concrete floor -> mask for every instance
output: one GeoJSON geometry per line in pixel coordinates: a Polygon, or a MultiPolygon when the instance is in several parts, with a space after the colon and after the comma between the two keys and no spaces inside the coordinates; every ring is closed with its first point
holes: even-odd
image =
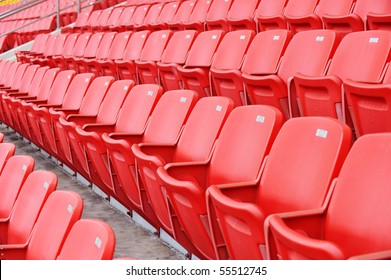
{"type": "Polygon", "coordinates": [[[111,225],[116,235],[116,248],[114,258],[121,258],[128,257],[133,258],[151,260],[166,260],[185,259],[185,255],[163,241],[152,233],[141,226],[129,217],[110,205],[108,201],[99,196],[88,187],[82,184],[53,161],[48,158],[35,148],[25,141],[10,129],[0,125],[0,132],[4,134],[4,142],[10,142],[15,144],[17,148],[16,154],[26,154],[31,156],[36,160],[35,170],[43,169],[53,171],[58,177],[59,181],[57,189],[70,190],[77,192],[82,196],[84,203],[83,218],[96,218],[104,221],[111,225]]]}

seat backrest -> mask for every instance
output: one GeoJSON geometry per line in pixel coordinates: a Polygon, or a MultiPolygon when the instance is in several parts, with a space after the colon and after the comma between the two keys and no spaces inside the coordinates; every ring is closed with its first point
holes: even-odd
{"type": "Polygon", "coordinates": [[[73,50],[72,55],[74,57],[82,57],[86,49],[86,47],[88,43],[91,38],[92,34],[90,33],[84,33],[80,35],[79,35],[75,43],[75,46],[73,50]]]}
{"type": "Polygon", "coordinates": [[[143,143],[162,143],[171,144],[175,143],[182,127],[186,121],[191,111],[195,105],[198,99],[197,93],[191,90],[173,90],[165,92],[157,104],[150,118],[142,140],[143,143]]]}
{"type": "Polygon", "coordinates": [[[180,5],[180,2],[178,1],[174,1],[176,2],[170,2],[165,4],[162,9],[155,23],[168,23],[173,20],[174,17],[180,5]]]}
{"type": "Polygon", "coordinates": [[[188,22],[191,14],[195,6],[197,1],[195,0],[186,0],[188,1],[183,1],[180,5],[174,17],[171,22],[177,23],[188,22]]]}
{"type": "Polygon", "coordinates": [[[110,87],[101,105],[96,119],[96,123],[106,123],[113,124],[116,120],[121,107],[124,101],[130,90],[134,85],[134,81],[130,80],[120,80],[114,82],[110,87]]]}
{"type": "Polygon", "coordinates": [[[314,76],[318,76],[322,75],[338,44],[339,43],[335,32],[328,30],[312,30],[300,32],[293,37],[286,50],[277,74],[286,82],[291,77],[297,73],[300,73],[304,75],[314,76]]]}
{"type": "Polygon", "coordinates": [[[146,84],[142,85],[137,85],[131,89],[120,110],[117,121],[115,127],[115,132],[124,132],[132,134],[141,134],[145,128],[147,122],[149,117],[154,109],[156,104],[160,98],[163,93],[163,90],[160,86],[152,84],[146,84]]]}
{"type": "Polygon", "coordinates": [[[162,56],[161,63],[172,63],[183,64],[186,60],[189,51],[198,33],[197,31],[193,30],[187,30],[183,31],[179,31],[175,32],[167,44],[162,56]]]}
{"type": "Polygon", "coordinates": [[[89,17],[86,25],[88,26],[92,26],[96,24],[102,12],[102,10],[96,10],[94,11],[93,11],[89,17]]]}
{"type": "Polygon", "coordinates": [[[113,9],[109,17],[104,25],[107,26],[116,26],[121,16],[124,9],[125,8],[120,6],[113,8],[113,9]]]}
{"type": "Polygon", "coordinates": [[[99,32],[91,35],[91,37],[86,46],[83,55],[84,58],[94,58],[96,55],[98,48],[105,33],[99,32]]]}
{"type": "Polygon", "coordinates": [[[48,39],[50,35],[51,34],[38,34],[34,40],[34,42],[32,47],[30,50],[31,53],[43,53],[43,52],[46,42],[48,39]]]}
{"type": "Polygon", "coordinates": [[[354,8],[353,13],[358,15],[362,18],[365,23],[367,16],[368,13],[381,14],[387,15],[391,13],[391,2],[386,0],[357,0],[354,8]]]}
{"type": "Polygon", "coordinates": [[[9,72],[9,69],[14,63],[10,61],[6,61],[6,62],[0,73],[1,74],[0,79],[0,84],[4,84],[4,82],[9,72]]]}
{"type": "Polygon", "coordinates": [[[383,71],[386,63],[388,63],[390,59],[391,36],[388,31],[382,31],[372,31],[354,32],[345,36],[338,47],[333,57],[328,71],[328,75],[335,75],[343,80],[350,79],[354,81],[363,82],[377,83],[381,82],[383,71]]]}
{"type": "Polygon", "coordinates": [[[254,38],[251,43],[248,49],[242,68],[242,72],[248,74],[259,75],[272,74],[277,72],[279,63],[292,37],[291,33],[287,30],[271,30],[258,33],[254,38]]]}
{"type": "Polygon", "coordinates": [[[255,11],[260,0],[247,0],[244,6],[243,1],[239,0],[234,0],[230,9],[227,15],[228,20],[232,20],[243,19],[253,18],[254,16],[255,11]]]}
{"type": "Polygon", "coordinates": [[[55,43],[59,35],[57,34],[51,34],[45,44],[45,46],[43,50],[43,55],[46,56],[51,56],[53,54],[53,50],[55,45],[55,43]]]}
{"type": "Polygon", "coordinates": [[[164,5],[163,3],[157,3],[152,5],[151,5],[147,13],[144,18],[143,23],[145,25],[151,24],[156,22],[162,9],[164,5]]]}
{"type": "Polygon", "coordinates": [[[346,125],[336,119],[320,117],[307,117],[305,118],[294,118],[289,120],[284,124],[276,138],[269,154],[266,165],[261,178],[257,201],[265,214],[280,213],[284,212],[318,208],[322,206],[329,190],[332,180],[337,177],[350,148],[352,141],[351,129],[346,125]]]}
{"type": "Polygon", "coordinates": [[[115,36],[118,33],[114,32],[105,32],[99,44],[99,46],[96,51],[96,56],[95,54],[96,59],[100,59],[104,60],[107,58],[108,54],[109,51],[115,36]]]}
{"type": "Polygon", "coordinates": [[[62,190],[60,191],[54,191],[47,200],[42,210],[34,227],[26,253],[26,259],[35,260],[54,260],[58,255],[66,237],[76,221],[80,219],[83,209],[83,201],[81,196],[75,192],[62,190]]]}
{"type": "Polygon", "coordinates": [[[359,138],[354,144],[343,165],[328,208],[324,227],[324,236],[326,240],[334,242],[340,246],[347,257],[381,251],[388,250],[391,248],[391,239],[389,234],[391,227],[388,217],[390,211],[391,189],[391,178],[389,175],[391,171],[391,163],[390,159],[391,145],[391,133],[367,134],[359,138]]]}
{"type": "Polygon", "coordinates": [[[123,32],[116,34],[113,40],[110,48],[108,52],[107,59],[114,60],[123,58],[123,54],[130,37],[132,36],[132,32],[128,31],[124,32],[123,32]]]}
{"type": "Polygon", "coordinates": [[[237,106],[230,114],[221,132],[216,144],[209,166],[207,178],[207,185],[241,182],[246,182],[255,180],[257,176],[264,158],[269,152],[273,142],[283,122],[283,117],[281,112],[274,107],[261,105],[237,106]]]}
{"type": "Polygon", "coordinates": [[[79,109],[79,114],[84,115],[96,115],[103,100],[108,90],[114,81],[114,77],[108,76],[104,76],[102,77],[98,77],[93,80],[88,88],[86,93],[84,96],[79,109]]]}
{"type": "Polygon", "coordinates": [[[48,97],[53,83],[55,80],[60,70],[59,68],[50,68],[52,69],[47,69],[44,73],[43,77],[41,82],[37,81],[37,83],[39,87],[37,91],[37,95],[36,95],[38,100],[47,100],[48,97]]]}
{"type": "Polygon", "coordinates": [[[29,175],[24,183],[22,188],[16,201],[14,207],[11,217],[9,221],[7,236],[7,244],[26,244],[31,234],[32,230],[42,208],[50,194],[56,189],[58,181],[57,176],[52,172],[44,170],[40,170],[38,171],[34,171],[29,175]]]}
{"type": "Polygon", "coordinates": [[[220,132],[228,116],[231,112],[234,106],[233,101],[226,97],[206,97],[199,100],[192,111],[181,134],[178,144],[173,157],[173,162],[203,161],[207,159],[220,132]]]}
{"type": "Polygon", "coordinates": [[[133,16],[136,9],[136,7],[134,6],[129,6],[124,8],[115,26],[122,26],[128,24],[131,20],[133,16]]]}
{"type": "Polygon", "coordinates": [[[14,77],[18,68],[21,64],[22,63],[17,62],[13,62],[12,64],[11,62],[9,69],[8,68],[8,72],[4,73],[6,74],[2,80],[2,81],[6,87],[11,87],[13,80],[14,77]]]}
{"type": "Polygon", "coordinates": [[[319,0],[289,0],[286,6],[284,11],[284,15],[288,17],[300,17],[310,15],[314,13],[319,0]]]}
{"type": "Polygon", "coordinates": [[[288,2],[288,0],[261,0],[256,13],[256,18],[270,17],[280,15],[282,14],[284,9],[288,2]]]}
{"type": "Polygon", "coordinates": [[[161,31],[156,31],[151,33],[148,38],[141,52],[140,56],[140,60],[143,61],[159,61],[161,58],[163,52],[168,42],[172,35],[172,31],[168,30],[159,30],[161,31]]]}
{"type": "Polygon", "coordinates": [[[236,70],[241,68],[244,57],[251,42],[255,35],[255,32],[250,30],[238,30],[236,31],[228,32],[224,37],[221,42],[215,54],[211,67],[212,69],[227,70],[236,70]]]}
{"type": "Polygon", "coordinates": [[[57,260],[110,260],[113,258],[116,242],[115,234],[111,226],[101,220],[91,219],[81,219],[75,223],[69,233],[65,241],[57,258],[57,260]]]}
{"type": "Polygon", "coordinates": [[[146,16],[150,8],[150,5],[141,5],[143,6],[138,6],[134,12],[131,19],[130,18],[130,23],[134,25],[140,25],[143,23],[146,16]]]}
{"type": "Polygon", "coordinates": [[[58,56],[62,54],[63,49],[68,36],[70,35],[68,34],[59,34],[57,38],[53,47],[52,55],[54,56],[58,56]]]}
{"type": "Polygon", "coordinates": [[[138,60],[140,57],[141,52],[148,37],[151,32],[146,30],[142,31],[141,31],[133,33],[128,42],[123,54],[123,60],[132,60],[130,61],[138,60]]]}
{"type": "Polygon", "coordinates": [[[21,78],[19,86],[18,91],[22,93],[28,93],[32,82],[35,75],[39,67],[39,65],[31,65],[27,67],[24,73],[22,78],[21,78]]]}
{"type": "Polygon", "coordinates": [[[12,80],[11,87],[13,89],[19,89],[21,81],[25,72],[27,68],[30,64],[28,63],[22,63],[24,64],[20,64],[16,71],[14,76],[12,80]]]}
{"type": "Polygon", "coordinates": [[[320,0],[316,9],[316,14],[321,17],[325,15],[332,16],[338,16],[345,15],[349,14],[352,10],[352,6],[357,1],[353,0],[320,0]]]}
{"type": "Polygon", "coordinates": [[[91,12],[81,12],[77,17],[76,21],[75,22],[74,27],[79,27],[84,26],[86,25],[91,14],[91,12]]]}
{"type": "Polygon", "coordinates": [[[29,156],[21,155],[15,155],[9,158],[0,176],[0,218],[7,218],[10,216],[11,212],[20,190],[24,182],[28,176],[34,169],[35,162],[33,158],[29,156]]]}
{"type": "Polygon", "coordinates": [[[99,17],[96,22],[92,23],[91,27],[92,26],[106,26],[109,18],[110,18],[111,14],[112,14],[113,8],[106,8],[108,9],[101,10],[101,13],[99,17]]]}
{"type": "Polygon", "coordinates": [[[64,44],[63,50],[61,55],[66,57],[68,56],[72,56],[73,51],[76,45],[77,40],[80,34],[76,33],[72,34],[70,34],[67,38],[64,44]]]}
{"type": "Polygon", "coordinates": [[[10,143],[0,143],[0,175],[9,158],[13,156],[15,152],[16,148],[16,147],[14,144],[10,143]]]}
{"type": "Polygon", "coordinates": [[[212,64],[213,57],[223,37],[224,32],[220,30],[211,30],[213,31],[208,31],[200,33],[195,40],[189,52],[187,59],[185,63],[185,67],[208,67],[212,64]]]}
{"type": "Polygon", "coordinates": [[[226,18],[228,12],[233,2],[233,0],[213,0],[212,4],[211,4],[207,14],[206,21],[214,21],[226,18]]]}
{"type": "Polygon", "coordinates": [[[66,71],[60,71],[56,77],[54,81],[50,90],[47,102],[47,104],[55,105],[59,105],[62,104],[66,92],[76,73],[74,70],[68,70],[66,71]]]}
{"type": "Polygon", "coordinates": [[[90,73],[82,73],[84,74],[79,74],[74,77],[67,90],[64,97],[61,108],[66,109],[79,109],[84,96],[86,92],[94,78],[94,74],[90,73]]]}
{"type": "Polygon", "coordinates": [[[189,21],[191,23],[200,22],[204,22],[206,21],[206,17],[212,2],[212,0],[198,0],[196,3],[194,8],[190,16],[189,21]]]}

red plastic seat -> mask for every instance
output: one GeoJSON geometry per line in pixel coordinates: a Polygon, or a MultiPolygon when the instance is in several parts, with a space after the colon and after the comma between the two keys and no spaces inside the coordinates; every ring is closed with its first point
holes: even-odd
{"type": "Polygon", "coordinates": [[[205,25],[207,14],[211,5],[212,1],[213,0],[198,0],[195,5],[188,22],[183,22],[182,25],[184,29],[189,30],[198,30],[196,31],[201,32],[205,31],[205,25]]]}
{"type": "Polygon", "coordinates": [[[80,195],[74,192],[68,191],[54,191],[49,197],[41,211],[37,221],[34,227],[30,238],[28,242],[24,244],[0,245],[0,249],[2,252],[0,259],[5,260],[15,260],[19,259],[24,260],[54,260],[58,255],[64,242],[66,237],[70,231],[75,222],[79,220],[81,216],[83,208],[83,201],[80,195]]]}
{"type": "MultiPolygon", "coordinates": [[[[0,146],[0,175],[9,158],[13,156],[15,152],[16,148],[17,147],[13,144],[11,143],[3,143],[3,141],[1,141],[0,146]]],[[[3,139],[4,139],[4,135],[2,134],[3,139]]]]}
{"type": "Polygon", "coordinates": [[[168,28],[175,31],[182,30],[183,30],[183,25],[181,24],[189,22],[191,14],[192,13],[195,6],[196,6],[197,2],[196,0],[186,0],[181,3],[175,15],[172,20],[167,21],[166,24],[168,28]]]}
{"type": "Polygon", "coordinates": [[[141,195],[139,186],[137,185],[135,159],[131,151],[131,145],[141,143],[149,143],[153,144],[162,143],[172,145],[176,143],[183,127],[190,113],[198,99],[197,95],[194,91],[186,90],[174,90],[165,92],[157,104],[152,114],[144,131],[139,131],[138,133],[116,134],[103,134],[102,138],[108,150],[110,165],[110,173],[112,177],[115,194],[115,198],[126,205],[130,209],[142,210],[146,215],[146,219],[156,226],[158,226],[155,216],[146,199],[145,195],[141,195]]]}
{"type": "Polygon", "coordinates": [[[122,28],[125,30],[129,30],[133,29],[133,27],[142,25],[148,12],[149,12],[150,6],[151,5],[143,5],[137,7],[128,22],[125,23],[122,28]]]}
{"type": "Polygon", "coordinates": [[[274,142],[263,169],[259,174],[256,180],[244,184],[226,185],[215,185],[208,189],[209,214],[215,247],[218,257],[222,259],[262,259],[267,258],[265,243],[266,238],[265,234],[268,225],[267,218],[270,214],[306,210],[321,207],[327,198],[333,179],[337,177],[341,167],[349,151],[352,141],[352,133],[348,126],[334,119],[318,117],[310,117],[306,118],[294,118],[287,121],[281,129],[274,142]],[[220,240],[220,229],[224,239],[220,240]],[[322,153],[318,153],[321,149],[322,153]]]}
{"type": "Polygon", "coordinates": [[[64,60],[68,57],[72,56],[74,48],[76,47],[76,43],[78,38],[80,34],[76,33],[74,34],[70,34],[67,38],[64,44],[64,46],[60,55],[54,56],[51,59],[52,62],[54,67],[60,68],[62,70],[66,70],[67,68],[66,61],[64,60]]]}
{"type": "Polygon", "coordinates": [[[59,34],[56,39],[53,46],[51,51],[44,57],[40,58],[37,59],[35,63],[40,64],[38,65],[44,66],[55,67],[55,65],[53,61],[53,57],[55,57],[61,55],[63,49],[66,41],[69,35],[70,34],[59,34]]]}
{"type": "Polygon", "coordinates": [[[131,147],[136,160],[136,164],[141,181],[139,181],[145,191],[149,202],[164,230],[171,235],[183,246],[187,247],[185,243],[187,239],[184,237],[183,233],[175,224],[174,218],[170,217],[164,189],[156,173],[158,168],[171,163],[180,162],[194,162],[207,160],[212,150],[216,140],[228,116],[233,108],[233,102],[229,98],[221,97],[207,97],[199,100],[192,111],[181,134],[180,138],[176,144],[168,146],[164,145],[155,145],[147,143],[135,144],[131,147]]]}
{"type": "Polygon", "coordinates": [[[188,54],[185,64],[177,67],[178,72],[182,81],[183,87],[186,89],[190,89],[196,91],[200,97],[211,96],[208,72],[213,60],[214,55],[224,35],[223,31],[219,30],[209,31],[200,33],[195,40],[188,54]]]}
{"type": "Polygon", "coordinates": [[[241,29],[246,29],[256,31],[256,23],[254,18],[256,10],[260,1],[261,0],[250,0],[246,1],[245,6],[242,0],[234,0],[230,9],[227,15],[227,18],[229,26],[229,31],[233,31],[241,29]]]}
{"type": "Polygon", "coordinates": [[[38,171],[34,171],[29,174],[21,189],[12,211],[12,213],[8,219],[0,219],[0,246],[7,244],[26,244],[29,240],[32,230],[42,208],[50,194],[56,189],[58,181],[57,176],[53,173],[48,171],[40,170],[38,171]]]}
{"type": "MultiPolygon", "coordinates": [[[[391,135],[387,132],[360,137],[354,144],[346,159],[335,183],[331,199],[327,201],[323,207],[290,215],[275,215],[270,220],[270,228],[277,247],[277,255],[271,255],[275,258],[289,259],[390,259],[391,240],[389,233],[391,229],[387,217],[390,210],[389,202],[391,198],[390,179],[389,173],[391,169],[390,152],[391,135]]],[[[270,242],[271,247],[275,244],[270,242]]]]}
{"type": "Polygon", "coordinates": [[[79,35],[75,43],[75,46],[73,50],[72,55],[68,56],[64,56],[65,64],[65,68],[68,70],[73,70],[77,71],[77,66],[74,62],[75,59],[83,57],[83,55],[86,49],[86,47],[92,35],[91,33],[84,33],[79,35]]]}
{"type": "Polygon", "coordinates": [[[86,26],[88,22],[91,12],[89,11],[83,11],[78,15],[73,27],[71,28],[67,27],[63,27],[62,30],[64,32],[80,32],[82,27],[86,26]]]}
{"type": "Polygon", "coordinates": [[[102,124],[98,123],[81,127],[76,127],[77,136],[86,153],[88,166],[89,178],[105,192],[109,195],[114,195],[114,191],[110,172],[107,151],[106,147],[101,137],[103,133],[114,134],[142,134],[147,124],[149,118],[156,104],[162,95],[163,91],[160,86],[147,84],[148,85],[137,85],[131,89],[118,114],[115,124],[102,124]]]}
{"type": "Polygon", "coordinates": [[[94,18],[94,14],[96,11],[91,14],[88,24],[88,30],[91,32],[102,31],[102,26],[105,26],[113,10],[112,8],[106,8],[108,9],[99,10],[98,14],[99,14],[97,18],[94,20],[90,20],[93,16],[94,18]]]}
{"type": "Polygon", "coordinates": [[[208,11],[206,18],[206,29],[209,30],[223,30],[224,32],[228,32],[229,30],[229,25],[227,20],[227,16],[232,4],[234,0],[213,0],[208,11]]]}
{"type": "Polygon", "coordinates": [[[165,3],[156,3],[148,7],[149,8],[147,12],[144,16],[142,20],[137,23],[133,23],[133,17],[132,20],[132,27],[133,29],[138,31],[143,30],[150,30],[150,24],[156,22],[163,8],[164,4],[165,3]]]}
{"type": "Polygon", "coordinates": [[[247,51],[255,35],[255,32],[251,30],[238,30],[227,33],[224,37],[216,52],[211,66],[210,73],[212,83],[211,87],[215,89],[215,94],[219,96],[226,96],[232,99],[236,107],[246,104],[246,99],[243,93],[241,94],[232,90],[231,86],[226,83],[225,77],[230,75],[232,73],[237,76],[241,76],[240,70],[247,51]]]}
{"type": "Polygon", "coordinates": [[[117,67],[117,71],[119,79],[131,79],[138,83],[138,78],[136,70],[136,66],[134,62],[140,58],[140,55],[144,45],[151,31],[140,31],[132,34],[124,51],[122,60],[114,60],[117,67]]]}
{"type": "Polygon", "coordinates": [[[127,6],[129,7],[124,7],[121,14],[118,18],[117,22],[114,24],[108,27],[108,29],[112,31],[121,32],[125,31],[125,27],[124,26],[129,23],[131,19],[134,14],[137,7],[135,6],[127,6]]]}
{"type": "Polygon", "coordinates": [[[324,74],[337,46],[339,42],[338,38],[335,32],[328,30],[315,30],[311,31],[305,31],[297,33],[292,39],[286,49],[277,72],[272,75],[266,75],[262,76],[243,74],[242,76],[249,99],[251,104],[264,104],[273,106],[282,111],[287,119],[293,116],[299,116],[296,102],[294,87],[292,82],[294,74],[301,73],[310,76],[318,76],[324,74]],[[290,104],[288,101],[288,92],[291,99],[290,104]]]}
{"type": "Polygon", "coordinates": [[[8,159],[1,173],[0,178],[0,189],[1,193],[0,200],[0,219],[6,219],[10,217],[13,208],[16,200],[21,189],[23,184],[29,175],[34,169],[35,162],[33,158],[29,156],[21,155],[14,155],[8,159]]]}
{"type": "Polygon", "coordinates": [[[338,47],[335,53],[325,76],[313,75],[309,77],[302,72],[296,75],[294,79],[296,88],[297,97],[301,110],[301,115],[306,116],[327,116],[340,119],[351,125],[350,117],[347,111],[345,110],[342,89],[342,82],[348,80],[370,83],[380,83],[383,77],[386,65],[390,60],[391,34],[387,31],[365,31],[363,32],[356,32],[346,35],[338,47]]]}
{"type": "Polygon", "coordinates": [[[282,114],[275,108],[268,106],[255,105],[236,107],[229,116],[219,136],[213,151],[208,160],[190,163],[174,163],[157,169],[157,174],[166,192],[167,198],[170,203],[170,216],[177,219],[182,229],[199,251],[198,257],[208,259],[215,259],[216,257],[210,234],[207,211],[205,193],[210,185],[246,182],[255,180],[261,167],[264,157],[268,154],[274,140],[282,124],[283,118],[282,114]]]}
{"type": "Polygon", "coordinates": [[[100,29],[101,31],[105,31],[107,32],[109,31],[111,26],[116,26],[121,16],[124,9],[124,7],[119,6],[117,7],[113,7],[110,15],[106,22],[101,24],[100,29]]]}
{"type": "Polygon", "coordinates": [[[113,259],[116,242],[115,234],[110,225],[100,220],[92,219],[79,219],[73,226],[65,240],[57,259],[58,260],[109,260],[113,259]]]}
{"type": "Polygon", "coordinates": [[[259,32],[274,29],[287,29],[287,24],[285,19],[283,15],[283,12],[289,0],[261,0],[257,10],[255,18],[257,23],[258,30],[259,32]]]}
{"type": "Polygon", "coordinates": [[[81,57],[73,57],[73,63],[76,69],[77,73],[86,73],[88,69],[86,64],[86,60],[95,58],[99,47],[101,42],[104,37],[105,33],[101,32],[91,34],[91,38],[89,40],[81,57]]]}
{"type": "Polygon", "coordinates": [[[168,27],[167,23],[172,21],[180,5],[180,1],[176,1],[172,2],[169,2],[164,5],[158,17],[155,22],[150,23],[149,27],[153,30],[163,30],[168,29],[168,27]]]}
{"type": "Polygon", "coordinates": [[[4,70],[8,71],[4,73],[5,75],[3,79],[1,79],[0,84],[0,90],[11,87],[14,77],[20,65],[22,65],[22,64],[18,62],[14,62],[12,63],[11,63],[8,69],[9,70],[5,69],[4,70]]]}
{"type": "Polygon", "coordinates": [[[159,30],[151,33],[146,41],[140,54],[140,58],[134,61],[137,71],[139,78],[139,83],[144,84],[160,84],[158,77],[158,70],[156,62],[161,60],[162,55],[172,35],[172,30],[159,30]]]}

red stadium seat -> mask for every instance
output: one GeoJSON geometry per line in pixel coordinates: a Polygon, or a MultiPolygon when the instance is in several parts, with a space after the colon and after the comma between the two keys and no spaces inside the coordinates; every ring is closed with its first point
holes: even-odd
{"type": "MultiPolygon", "coordinates": [[[[1,141],[0,146],[0,175],[9,158],[13,156],[15,152],[16,148],[16,147],[14,144],[10,143],[3,143],[3,141],[1,141]]],[[[2,133],[2,137],[4,138],[4,136],[2,133]]]]}

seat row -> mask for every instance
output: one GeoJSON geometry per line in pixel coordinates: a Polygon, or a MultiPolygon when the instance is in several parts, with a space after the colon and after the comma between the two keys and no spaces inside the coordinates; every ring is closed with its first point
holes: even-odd
{"type": "MultiPolygon", "coordinates": [[[[256,105],[234,107],[233,101],[226,97],[207,97],[199,99],[195,91],[187,90],[164,91],[156,84],[135,85],[131,80],[114,81],[111,77],[99,77],[92,80],[91,74],[76,74],[69,70],[58,73],[53,85],[59,93],[60,81],[68,88],[62,103],[42,103],[38,105],[23,105],[29,111],[20,115],[19,124],[29,131],[31,140],[95,184],[108,195],[142,216],[154,226],[168,233],[190,252],[204,259],[274,258],[278,256],[269,230],[263,231],[263,225],[269,229],[269,216],[276,213],[326,208],[328,201],[338,199],[338,184],[332,183],[340,175],[348,187],[344,195],[354,207],[361,207],[357,215],[349,208],[353,220],[361,224],[345,230],[349,235],[365,236],[366,246],[357,246],[361,242],[351,243],[344,252],[346,258],[372,252],[370,248],[388,250],[387,223],[379,223],[369,215],[385,213],[388,206],[389,194],[387,179],[388,165],[389,134],[375,134],[359,138],[350,152],[352,133],[350,127],[335,119],[320,117],[291,118],[283,125],[283,114],[272,106],[256,105]],[[374,187],[369,182],[378,177],[376,188],[381,195],[369,196],[364,190],[374,187]],[[369,199],[374,208],[361,220],[362,211],[366,211],[361,199],[369,199]],[[350,171],[351,164],[365,168],[368,159],[369,172],[361,170],[356,182],[356,170],[350,171]],[[363,234],[357,229],[372,228],[363,234]],[[361,155],[368,155],[365,162],[360,160],[361,155]],[[75,92],[85,92],[83,98],[75,92]]],[[[333,240],[343,248],[345,235],[338,234],[338,229],[333,240]]],[[[336,211],[346,211],[346,199],[336,205],[336,211]]],[[[315,226],[311,220],[302,225],[315,226]]],[[[343,220],[333,216],[337,223],[343,220]]]]}
{"type": "Polygon", "coordinates": [[[147,31],[132,32],[60,35],[41,35],[30,52],[18,54],[20,61],[74,70],[79,73],[88,72],[93,73],[97,76],[108,75],[121,79],[131,79],[140,84],[154,83],[162,85],[165,91],[184,88],[196,91],[200,97],[217,95],[230,97],[236,106],[254,104],[264,104],[274,106],[283,112],[286,119],[299,116],[328,116],[342,120],[352,127],[358,136],[374,132],[389,131],[388,88],[390,73],[389,66],[391,43],[391,34],[387,31],[367,31],[350,33],[342,39],[332,30],[314,30],[301,32],[292,36],[288,30],[272,30],[256,34],[250,30],[241,30],[225,33],[217,30],[198,33],[194,31],[181,31],[173,33],[169,30],[151,32],[147,31]]]}
{"type": "Polygon", "coordinates": [[[189,0],[185,1],[161,1],[155,4],[133,5],[127,2],[120,6],[103,10],[83,13],[79,15],[73,28],[64,28],[65,32],[99,31],[112,29],[117,30],[157,30],[170,28],[174,30],[195,29],[201,31],[218,29],[226,32],[241,29],[251,29],[258,32],[273,29],[290,29],[294,34],[304,30],[325,28],[338,31],[343,34],[355,31],[385,29],[390,30],[389,18],[391,13],[391,6],[388,0],[332,0],[308,0],[304,1],[298,0],[249,0],[244,3],[240,0],[189,0]]]}
{"type": "Polygon", "coordinates": [[[71,260],[82,259],[112,259],[116,245],[115,235],[111,227],[101,220],[81,218],[83,207],[83,200],[76,192],[56,190],[58,179],[54,173],[44,170],[34,170],[34,159],[25,155],[15,155],[15,145],[8,143],[0,143],[0,150],[0,256],[0,260],[15,259],[53,259],[71,260]]]}

